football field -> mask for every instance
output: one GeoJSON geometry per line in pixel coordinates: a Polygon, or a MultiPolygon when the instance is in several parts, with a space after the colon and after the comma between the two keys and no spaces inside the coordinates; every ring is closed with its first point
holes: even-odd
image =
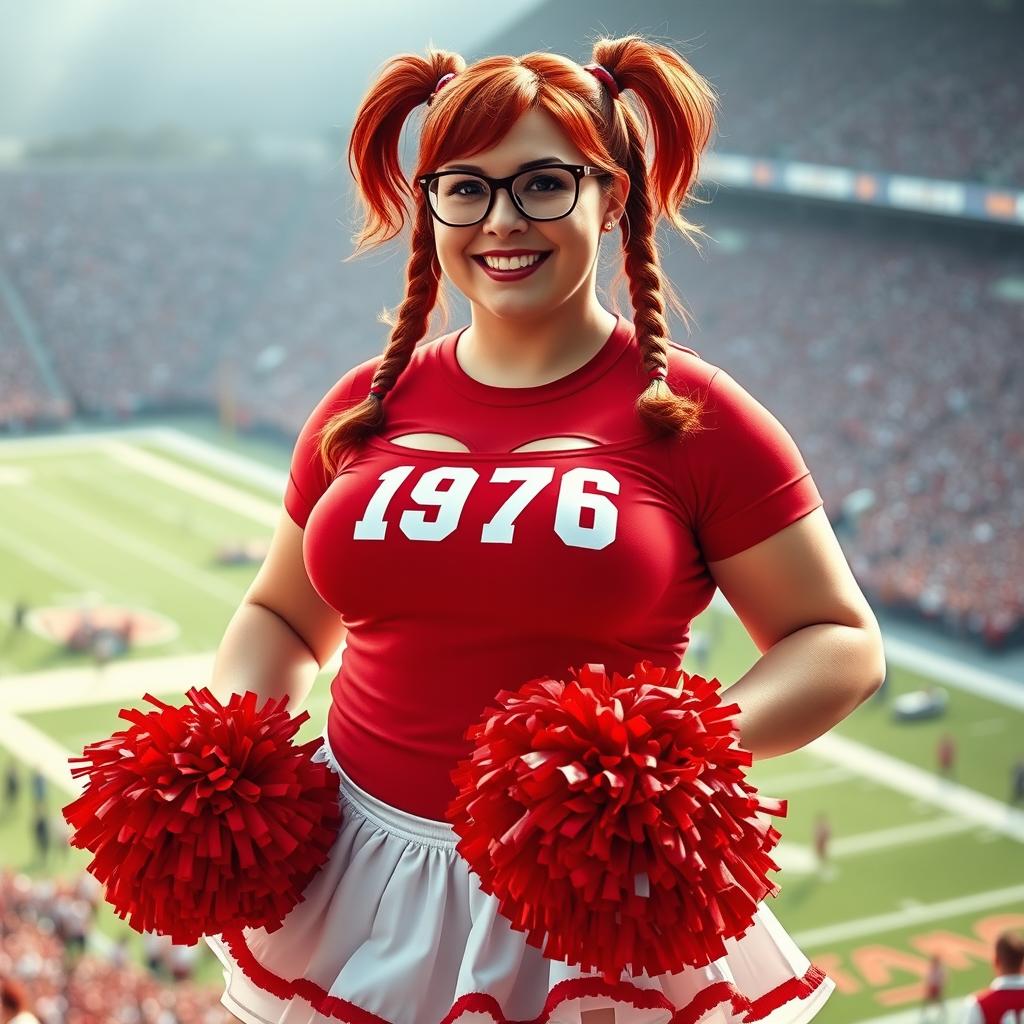
{"type": "MultiPolygon", "coordinates": [[[[43,772],[52,817],[80,791],[66,759],[128,724],[116,716],[122,706],[149,708],[146,691],[180,705],[188,687],[207,685],[216,647],[256,570],[256,564],[226,564],[217,554],[227,545],[266,543],[279,516],[289,452],[271,442],[240,438],[193,422],[49,438],[0,440],[0,757],[43,772]],[[113,630],[131,616],[133,645],[128,653],[102,664],[88,651],[69,650],[66,643],[84,616],[113,630]],[[22,630],[8,625],[19,600],[29,609],[22,630]]],[[[988,983],[993,939],[1004,927],[1024,927],[1024,804],[1010,803],[1010,765],[1024,753],[1024,683],[992,675],[963,660],[887,635],[887,688],[825,736],[799,751],[753,765],[749,778],[765,795],[788,800],[788,815],[773,822],[784,837],[776,852],[782,893],[768,905],[808,957],[836,981],[837,991],[816,1019],[824,1024],[875,1020],[911,1024],[919,1019],[924,976],[931,954],[941,954],[949,973],[947,1019],[956,1024],[962,996],[988,983]],[[912,722],[894,720],[893,704],[900,695],[933,685],[944,688],[949,700],[944,717],[912,722]],[[935,745],[946,730],[957,738],[958,758],[952,779],[937,774],[935,745]],[[819,864],[813,840],[815,818],[826,813],[833,832],[827,864],[819,864]]],[[[706,662],[686,661],[687,670],[719,678],[724,689],[750,667],[759,654],[726,604],[717,599],[692,627],[711,639],[706,662]]],[[[34,876],[80,872],[90,855],[75,849],[37,862],[25,793],[16,808],[0,819],[0,862],[34,876]]],[[[323,729],[337,657],[316,678],[298,740],[312,739],[323,729]]],[[[127,932],[137,953],[139,938],[104,905],[99,927],[108,938],[127,932]]],[[[200,977],[218,983],[221,969],[203,943],[200,977]]]]}

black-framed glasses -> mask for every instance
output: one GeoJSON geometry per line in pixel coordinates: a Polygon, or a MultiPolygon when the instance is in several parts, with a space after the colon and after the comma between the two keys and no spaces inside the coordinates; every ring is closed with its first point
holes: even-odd
{"type": "Polygon", "coordinates": [[[507,189],[517,209],[530,220],[545,221],[557,220],[572,213],[578,201],[580,180],[586,176],[609,175],[607,171],[595,166],[552,163],[525,170],[500,179],[458,170],[433,172],[416,179],[423,190],[432,215],[448,226],[470,226],[484,220],[491,210],[498,190],[507,189]]]}

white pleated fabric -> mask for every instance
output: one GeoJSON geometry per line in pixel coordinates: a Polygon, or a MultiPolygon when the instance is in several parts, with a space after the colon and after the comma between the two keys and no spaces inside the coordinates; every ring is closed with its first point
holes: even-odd
{"type": "Polygon", "coordinates": [[[357,786],[343,771],[330,748],[326,734],[313,759],[326,762],[338,776],[343,822],[329,857],[278,930],[245,929],[246,945],[260,967],[286,982],[306,978],[302,991],[319,990],[335,998],[317,1008],[301,993],[282,998],[253,981],[220,938],[205,938],[223,965],[226,987],[221,1003],[245,1024],[533,1024],[586,1024],[586,1011],[613,1008],[615,1024],[738,1024],[755,1020],[775,1024],[804,1024],[817,1014],[836,987],[834,981],[810,963],[762,901],[752,927],[739,939],[725,940],[728,955],[706,966],[653,977],[624,975],[611,994],[599,976],[545,957],[498,912],[496,899],[478,889],[477,879],[455,848],[458,836],[447,822],[423,818],[386,804],[357,786]]]}

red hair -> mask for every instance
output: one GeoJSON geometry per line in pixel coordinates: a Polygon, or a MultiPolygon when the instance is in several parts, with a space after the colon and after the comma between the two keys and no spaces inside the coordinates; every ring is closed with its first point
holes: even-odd
{"type": "MultiPolygon", "coordinates": [[[[351,258],[396,236],[405,226],[408,200],[413,200],[411,250],[406,271],[406,292],[395,317],[385,313],[381,319],[393,328],[372,384],[389,391],[428,329],[431,310],[439,303],[447,323],[448,313],[428,210],[422,194],[411,182],[450,160],[479,153],[496,145],[521,115],[535,108],[550,114],[589,163],[610,169],[607,177],[596,178],[606,191],[616,179],[629,189],[624,211],[623,265],[628,282],[638,342],[648,371],[667,367],[666,299],[689,326],[689,315],[662,274],[654,231],[663,216],[700,250],[694,236],[706,234],[681,216],[680,207],[690,200],[701,156],[713,129],[718,100],[710,84],[673,50],[635,34],[595,42],[592,60],[610,71],[621,90],[629,90],[638,102],[635,110],[622,92],[615,100],[603,83],[577,63],[561,55],[537,51],[521,57],[490,56],[468,67],[459,55],[428,47],[428,57],[402,53],[385,64],[359,105],[350,141],[347,159],[365,207],[365,219],[351,258]],[[410,182],[399,163],[399,136],[410,113],[429,99],[439,78],[456,73],[431,100],[422,126],[417,166],[410,182]],[[653,158],[648,168],[645,151],[648,138],[653,142],[653,158]]],[[[341,450],[375,433],[384,425],[383,400],[371,396],[333,417],[319,433],[320,456],[332,476],[341,450]]],[[[653,379],[637,398],[636,412],[650,424],[681,437],[700,428],[701,402],[673,394],[665,380],[653,379]]]]}

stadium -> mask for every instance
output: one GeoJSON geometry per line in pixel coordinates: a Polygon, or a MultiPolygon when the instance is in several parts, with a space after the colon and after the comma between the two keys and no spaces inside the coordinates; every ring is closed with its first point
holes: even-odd
{"type": "MultiPolygon", "coordinates": [[[[912,1024],[936,1018],[959,1024],[966,996],[989,985],[996,936],[1024,926],[1024,143],[1023,4],[1014,0],[765,0],[565,4],[545,0],[459,49],[467,59],[545,49],[585,61],[594,36],[642,32],[675,45],[720,94],[718,133],[701,166],[700,203],[687,212],[710,236],[703,252],[665,235],[661,268],[693,314],[691,327],[673,319],[673,339],[723,367],[779,417],[803,451],[849,563],[884,632],[887,672],[881,690],[832,730],[797,751],[753,764],[749,777],[761,791],[789,802],[778,853],[781,893],[771,904],[796,942],[838,984],[820,1024],[912,1024]],[[925,997],[936,957],[944,968],[938,996],[925,997]]],[[[168,700],[208,680],[223,633],[265,555],[281,506],[292,448],[309,411],[344,370],[381,352],[389,332],[382,314],[401,301],[408,241],[349,262],[356,204],[344,158],[350,100],[318,137],[225,139],[212,133],[58,133],[32,140],[0,122],[0,564],[0,971],[39,1024],[212,1024],[233,1019],[220,1003],[222,967],[205,945],[183,947],[135,932],[106,905],[83,850],[71,848],[61,809],[82,790],[67,761],[119,727],[118,710],[143,707],[146,692],[168,700]]],[[[752,666],[760,652],[720,593],[692,625],[686,669],[731,682],[752,666]]],[[[300,740],[321,733],[344,645],[314,680],[300,740]]],[[[599,266],[601,294],[630,316],[614,246],[599,266]]],[[[468,306],[452,288],[449,319],[432,321],[427,339],[467,322],[468,306]]]]}

